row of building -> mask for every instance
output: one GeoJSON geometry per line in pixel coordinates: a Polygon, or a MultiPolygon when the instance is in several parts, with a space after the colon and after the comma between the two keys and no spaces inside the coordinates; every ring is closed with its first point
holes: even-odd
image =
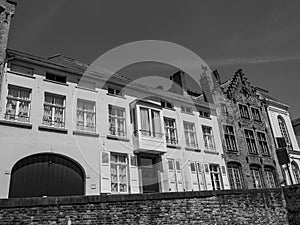
{"type": "MultiPolygon", "coordinates": [[[[288,106],[270,96],[268,91],[252,86],[240,69],[231,79],[221,84],[218,72],[209,73],[205,64],[201,66],[203,73],[210,85],[210,90],[200,88],[196,91],[190,91],[186,85],[186,73],[179,71],[171,76],[173,84],[169,90],[148,87],[116,74],[110,77],[103,73],[94,70],[82,62],[60,55],[44,58],[6,48],[7,39],[1,39],[2,62],[0,104],[0,197],[7,198],[42,196],[119,194],[192,191],[234,189],[271,188],[286,184],[300,183],[300,151],[288,112],[288,106]]],[[[5,13],[1,13],[2,20],[7,19],[7,24],[1,23],[1,30],[8,36],[10,17],[5,13]]],[[[0,0],[5,12],[15,5],[10,1],[0,0]]],[[[295,120],[295,130],[299,135],[299,120],[295,120]]]]}

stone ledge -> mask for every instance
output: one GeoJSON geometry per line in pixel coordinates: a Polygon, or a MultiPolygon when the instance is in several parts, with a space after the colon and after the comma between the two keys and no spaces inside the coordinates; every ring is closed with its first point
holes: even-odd
{"type": "Polygon", "coordinates": [[[28,123],[25,123],[16,121],[4,120],[0,120],[0,125],[15,127],[28,129],[32,129],[32,124],[28,123]]]}
{"type": "Polygon", "coordinates": [[[174,192],[143,194],[110,195],[105,194],[93,196],[78,196],[56,197],[44,197],[24,198],[4,199],[0,199],[0,208],[15,208],[26,207],[39,206],[62,205],[72,205],[100,203],[117,202],[139,201],[154,200],[165,200],[180,199],[201,198],[214,197],[230,195],[241,195],[274,194],[282,194],[283,192],[281,188],[275,188],[271,189],[259,189],[237,190],[206,191],[174,192]]]}

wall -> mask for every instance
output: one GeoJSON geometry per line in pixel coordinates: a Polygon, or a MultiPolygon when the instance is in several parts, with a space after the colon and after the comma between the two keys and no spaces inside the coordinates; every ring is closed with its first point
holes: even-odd
{"type": "MultiPolygon", "coordinates": [[[[266,224],[279,225],[288,224],[287,219],[287,214],[282,189],[262,189],[260,190],[247,190],[235,191],[231,190],[221,191],[190,192],[172,193],[164,193],[137,195],[114,195],[52,198],[14,199],[4,199],[0,200],[0,224],[29,224],[33,225],[42,224],[67,224],[68,220],[73,224],[156,224],[160,223],[165,224],[224,224],[266,224]]],[[[293,195],[292,190],[288,194],[293,195]]]]}

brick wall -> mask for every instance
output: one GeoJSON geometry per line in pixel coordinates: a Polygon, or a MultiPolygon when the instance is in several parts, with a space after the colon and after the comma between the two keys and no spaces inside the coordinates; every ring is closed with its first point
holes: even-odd
{"type": "Polygon", "coordinates": [[[288,220],[290,225],[299,225],[300,223],[300,185],[295,185],[284,189],[284,194],[286,202],[286,207],[288,214],[288,220]]]}
{"type": "Polygon", "coordinates": [[[119,195],[75,197],[16,199],[4,199],[0,200],[0,224],[68,224],[68,220],[73,224],[183,224],[273,224],[271,225],[287,224],[287,212],[285,208],[285,203],[281,189],[264,190],[218,191],[193,192],[175,193],[162,193],[138,195],[119,195]]]}

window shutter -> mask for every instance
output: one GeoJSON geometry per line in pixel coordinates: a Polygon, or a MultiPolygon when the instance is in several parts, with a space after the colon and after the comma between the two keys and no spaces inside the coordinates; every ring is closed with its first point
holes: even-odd
{"type": "Polygon", "coordinates": [[[101,155],[101,162],[100,169],[101,167],[100,173],[101,189],[101,193],[109,193],[111,192],[110,181],[110,156],[109,152],[102,152],[101,155]]]}
{"type": "Polygon", "coordinates": [[[138,175],[137,160],[135,155],[130,155],[130,181],[131,193],[139,193],[139,182],[138,175]]]}
{"type": "Polygon", "coordinates": [[[168,166],[168,173],[169,187],[169,191],[172,192],[176,192],[177,190],[176,185],[176,181],[175,168],[174,161],[173,159],[169,159],[167,160],[168,166]]]}
{"type": "Polygon", "coordinates": [[[199,187],[197,175],[197,170],[195,162],[190,162],[190,173],[191,177],[192,189],[194,191],[199,191],[199,187]]]}
{"type": "Polygon", "coordinates": [[[180,160],[176,160],[176,169],[177,179],[177,183],[178,191],[182,191],[184,190],[183,179],[182,172],[181,168],[182,169],[180,160]]]}
{"type": "Polygon", "coordinates": [[[207,190],[211,190],[213,189],[212,186],[210,173],[209,164],[206,164],[205,162],[204,167],[204,173],[206,182],[207,190]]]}

